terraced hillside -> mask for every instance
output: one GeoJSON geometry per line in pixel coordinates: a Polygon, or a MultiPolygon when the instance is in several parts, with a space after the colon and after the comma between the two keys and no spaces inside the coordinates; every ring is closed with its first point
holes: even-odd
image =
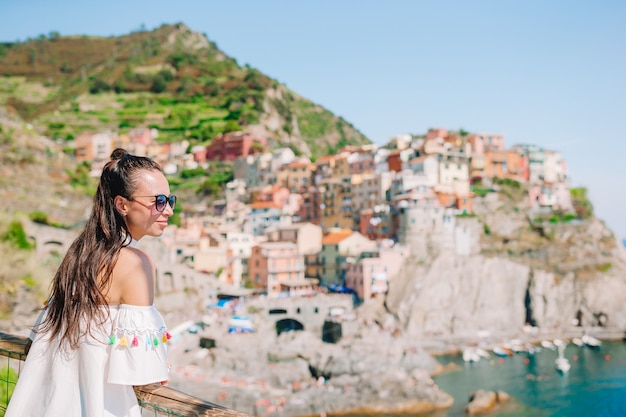
{"type": "Polygon", "coordinates": [[[54,33],[21,43],[0,45],[0,104],[16,110],[23,119],[32,123],[39,132],[54,139],[71,140],[83,132],[98,130],[116,130],[121,132],[136,127],[153,127],[159,129],[162,142],[189,139],[192,144],[207,144],[220,132],[246,130],[265,135],[273,146],[289,146],[306,155],[316,157],[333,152],[344,145],[368,143],[368,139],[348,122],[306,99],[252,67],[240,65],[221,51],[204,35],[194,32],[182,24],[162,26],[152,31],[140,31],[118,37],[64,37],[54,33]]]}

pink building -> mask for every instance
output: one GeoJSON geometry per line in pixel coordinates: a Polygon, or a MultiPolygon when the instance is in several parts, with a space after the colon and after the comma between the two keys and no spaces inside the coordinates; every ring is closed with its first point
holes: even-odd
{"type": "Polygon", "coordinates": [[[485,151],[489,150],[502,151],[505,149],[505,140],[504,136],[499,134],[481,133],[471,134],[467,137],[467,141],[471,146],[472,150],[472,154],[482,155],[485,151]]]}
{"type": "Polygon", "coordinates": [[[290,242],[267,242],[253,247],[248,266],[249,278],[256,288],[265,289],[268,295],[277,295],[283,292],[287,292],[293,295],[311,291],[313,284],[310,280],[306,280],[304,275],[305,269],[304,260],[304,256],[299,254],[297,245],[290,242]]]}
{"type": "Polygon", "coordinates": [[[446,138],[448,136],[448,132],[446,129],[442,128],[432,128],[430,129],[429,129],[426,135],[426,139],[446,138]]]}
{"type": "Polygon", "coordinates": [[[135,129],[131,129],[128,133],[131,142],[134,143],[146,145],[150,145],[153,141],[153,137],[150,129],[144,128],[137,128],[135,129]]]}
{"type": "Polygon", "coordinates": [[[379,294],[386,294],[390,281],[397,276],[405,260],[409,253],[407,249],[391,248],[380,249],[379,257],[363,258],[353,263],[348,263],[345,279],[345,283],[347,287],[353,289],[361,300],[367,300],[379,294]]]}
{"type": "Polygon", "coordinates": [[[273,203],[276,207],[283,208],[289,201],[290,191],[285,187],[277,185],[263,187],[253,198],[253,202],[269,202],[273,203]]]}
{"type": "Polygon", "coordinates": [[[529,189],[529,200],[531,207],[535,208],[542,207],[549,207],[554,210],[561,211],[571,210],[572,208],[571,196],[568,184],[565,182],[552,184],[538,184],[532,185],[529,189]]]}

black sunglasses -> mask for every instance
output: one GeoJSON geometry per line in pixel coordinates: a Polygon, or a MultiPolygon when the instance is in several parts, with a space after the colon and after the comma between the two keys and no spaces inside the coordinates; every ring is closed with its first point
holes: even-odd
{"type": "Polygon", "coordinates": [[[167,196],[163,194],[161,194],[154,196],[135,196],[130,198],[133,199],[136,197],[155,198],[155,207],[158,212],[163,212],[169,202],[170,208],[174,209],[176,204],[177,198],[175,195],[171,195],[167,196]]]}

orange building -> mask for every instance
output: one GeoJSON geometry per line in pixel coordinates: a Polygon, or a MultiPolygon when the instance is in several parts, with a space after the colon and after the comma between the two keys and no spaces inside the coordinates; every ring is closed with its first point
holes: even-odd
{"type": "Polygon", "coordinates": [[[394,151],[390,153],[389,154],[387,158],[388,170],[390,171],[401,172],[402,170],[402,165],[401,152],[399,151],[394,151]]]}
{"type": "Polygon", "coordinates": [[[529,170],[528,157],[514,150],[486,150],[483,159],[483,172],[485,177],[494,178],[508,178],[515,179],[519,181],[528,181],[529,177],[529,170]]]}

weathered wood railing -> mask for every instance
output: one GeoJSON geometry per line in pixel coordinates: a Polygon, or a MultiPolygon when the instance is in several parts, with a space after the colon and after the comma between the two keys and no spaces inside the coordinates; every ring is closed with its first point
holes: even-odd
{"type": "MultiPolygon", "coordinates": [[[[147,385],[134,387],[140,406],[157,416],[212,417],[249,417],[247,414],[223,407],[200,399],[160,384],[151,384],[147,385]]],[[[29,339],[0,332],[0,356],[6,357],[8,361],[12,360],[17,361],[18,367],[15,372],[19,372],[20,363],[26,359],[25,348],[29,339]]],[[[13,383],[8,376],[9,371],[7,368],[7,378],[0,374],[0,383],[7,384],[0,392],[9,392],[9,385],[13,383]]],[[[4,415],[5,407],[0,404],[0,416],[4,415]]],[[[9,399],[2,398],[0,401],[9,399]]]]}

